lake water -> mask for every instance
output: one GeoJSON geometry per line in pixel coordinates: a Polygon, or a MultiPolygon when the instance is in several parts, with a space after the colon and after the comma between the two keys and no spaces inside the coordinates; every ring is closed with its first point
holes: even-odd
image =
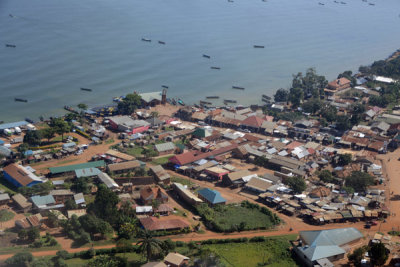
{"type": "Polygon", "coordinates": [[[112,98],[132,92],[148,92],[161,90],[161,85],[169,85],[168,97],[179,97],[189,104],[211,95],[219,95],[223,99],[236,99],[240,104],[260,103],[261,94],[272,95],[277,88],[290,86],[292,74],[314,67],[329,79],[333,79],[338,73],[348,69],[357,70],[359,65],[371,64],[374,60],[383,59],[400,47],[400,0],[371,0],[375,6],[359,0],[346,0],[346,5],[323,0],[324,5],[319,5],[317,0],[235,0],[231,2],[224,0],[73,0],[64,1],[44,0],[0,0],[0,120],[11,121],[29,117],[36,120],[40,115],[49,116],[62,113],[63,105],[75,105],[81,102],[94,106],[110,103],[112,98]],[[14,102],[14,97],[27,98],[29,103],[14,102]],[[244,91],[231,89],[232,85],[246,87],[244,91]],[[80,87],[92,88],[93,92],[80,91],[80,87]],[[6,48],[5,43],[16,44],[16,48],[6,48]],[[265,49],[255,49],[252,45],[264,45],[265,49]],[[149,38],[152,42],[141,42],[142,37],[149,38]],[[221,70],[212,70],[210,66],[218,66],[221,70]],[[210,55],[211,59],[203,58],[202,54],[210,55]],[[158,40],[165,41],[165,45],[159,44],[158,40]]]}

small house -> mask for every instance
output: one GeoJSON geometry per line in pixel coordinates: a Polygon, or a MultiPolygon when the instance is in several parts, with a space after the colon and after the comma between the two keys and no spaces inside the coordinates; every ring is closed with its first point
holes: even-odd
{"type": "Polygon", "coordinates": [[[164,203],[168,202],[168,197],[160,188],[156,187],[152,188],[148,186],[148,187],[143,188],[140,192],[140,198],[143,204],[146,205],[150,205],[154,202],[152,201],[157,201],[160,203],[164,203]]]}
{"type": "Polygon", "coordinates": [[[22,213],[26,213],[30,211],[32,207],[32,203],[28,202],[28,201],[22,194],[18,193],[18,194],[12,196],[12,200],[13,200],[17,207],[17,211],[21,212],[22,213]]]}
{"type": "Polygon", "coordinates": [[[226,199],[224,199],[218,191],[207,188],[204,188],[198,191],[198,197],[207,203],[211,206],[217,205],[220,204],[224,204],[226,203],[226,199]]]}
{"type": "Polygon", "coordinates": [[[9,203],[10,201],[10,197],[8,193],[4,193],[0,194],[0,205],[5,205],[9,203]]]}
{"type": "Polygon", "coordinates": [[[155,145],[155,149],[158,153],[160,155],[164,155],[173,154],[176,148],[175,144],[171,142],[166,142],[168,143],[157,144],[155,145]]]}
{"type": "Polygon", "coordinates": [[[167,266],[174,267],[180,267],[187,266],[189,263],[189,258],[185,256],[175,252],[171,252],[164,258],[164,262],[167,266]]]}

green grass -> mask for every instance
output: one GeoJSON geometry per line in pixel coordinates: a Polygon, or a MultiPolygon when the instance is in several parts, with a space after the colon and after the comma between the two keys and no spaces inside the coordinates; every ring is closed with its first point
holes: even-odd
{"type": "Polygon", "coordinates": [[[175,176],[172,176],[171,178],[171,182],[174,183],[174,182],[179,183],[183,185],[192,186],[194,184],[191,180],[175,176]]]}
{"type": "Polygon", "coordinates": [[[143,151],[143,148],[138,146],[136,146],[132,148],[127,148],[125,153],[136,157],[141,156],[143,151]]]}
{"type": "Polygon", "coordinates": [[[172,156],[169,155],[168,156],[156,158],[151,161],[152,164],[159,165],[163,165],[167,163],[168,163],[168,159],[172,156]]]}
{"type": "Polygon", "coordinates": [[[0,222],[5,222],[13,219],[15,215],[14,213],[5,209],[1,210],[0,211],[0,222]]]}
{"type": "Polygon", "coordinates": [[[114,139],[112,138],[107,140],[106,139],[105,144],[112,144],[114,141],[114,139]]]}
{"type": "Polygon", "coordinates": [[[207,227],[212,230],[219,232],[229,232],[262,229],[270,229],[280,222],[276,215],[271,212],[266,208],[262,208],[257,205],[245,202],[240,204],[219,205],[213,208],[211,208],[204,204],[198,206],[197,210],[204,220],[207,227]]]}
{"type": "Polygon", "coordinates": [[[290,246],[289,240],[294,240],[297,235],[291,235],[282,237],[269,239],[264,242],[246,243],[232,243],[222,244],[202,245],[202,249],[209,249],[219,256],[221,261],[225,266],[246,267],[255,267],[260,266],[257,264],[265,263],[265,266],[285,267],[298,266],[291,257],[289,250],[290,246]]]}
{"type": "Polygon", "coordinates": [[[55,246],[49,247],[49,246],[38,248],[29,248],[25,246],[20,246],[8,247],[0,248],[0,255],[9,254],[11,254],[24,251],[33,252],[41,251],[56,250],[60,250],[63,248],[58,244],[55,246]]]}
{"type": "Polygon", "coordinates": [[[5,191],[6,192],[10,194],[17,194],[17,189],[14,185],[10,183],[6,180],[4,178],[2,174],[0,174],[0,189],[5,191]]]}
{"type": "MultiPolygon", "coordinates": [[[[135,253],[126,253],[124,256],[124,253],[117,253],[116,256],[125,257],[127,258],[129,263],[131,263],[130,267],[131,266],[140,266],[145,263],[145,261],[142,255],[135,253]]],[[[83,266],[88,263],[89,259],[73,258],[74,259],[69,259],[65,261],[68,267],[79,267],[83,266]]]]}

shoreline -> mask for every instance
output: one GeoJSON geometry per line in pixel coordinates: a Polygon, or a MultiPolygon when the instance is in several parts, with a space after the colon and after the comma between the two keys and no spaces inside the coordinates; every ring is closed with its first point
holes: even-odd
{"type": "MultiPolygon", "coordinates": [[[[44,114],[40,115],[36,118],[32,118],[27,114],[20,118],[16,119],[9,119],[6,117],[0,119],[0,123],[8,123],[18,121],[22,121],[28,119],[32,119],[35,123],[40,121],[40,118],[43,117],[45,121],[52,117],[60,117],[64,116],[69,112],[63,107],[68,106],[75,108],[77,105],[65,105],[52,110],[51,115],[44,114]]],[[[377,59],[373,61],[383,60],[387,62],[396,58],[400,56],[400,48],[393,52],[388,56],[384,59],[377,59]]],[[[103,102],[96,106],[89,106],[89,109],[99,108],[100,107],[116,105],[117,103],[112,100],[115,96],[111,96],[109,103],[103,102]]],[[[266,103],[262,101],[263,97],[261,96],[264,94],[260,94],[258,103],[252,103],[247,105],[243,105],[238,99],[238,103],[234,103],[236,106],[241,105],[247,107],[253,105],[261,105],[262,107],[266,103]]],[[[207,100],[205,96],[201,98],[194,102],[185,100],[184,97],[181,97],[188,107],[189,106],[197,105],[199,102],[207,100]]],[[[224,104],[224,99],[217,99],[220,104],[221,105],[211,105],[210,107],[226,106],[230,103],[224,104]]],[[[268,95],[272,100],[276,91],[280,88],[285,88],[281,86],[275,90],[272,95],[268,95]]],[[[364,66],[370,66],[374,63],[372,61],[369,65],[364,66]]],[[[355,74],[360,73],[357,68],[357,72],[353,73],[355,74]]],[[[125,94],[131,93],[130,91],[125,94]]],[[[365,65],[361,65],[359,66],[363,66],[365,65]]]]}

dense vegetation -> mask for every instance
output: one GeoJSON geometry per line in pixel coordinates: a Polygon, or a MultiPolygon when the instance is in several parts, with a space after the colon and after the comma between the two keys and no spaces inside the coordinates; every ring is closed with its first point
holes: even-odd
{"type": "Polygon", "coordinates": [[[249,230],[260,229],[268,229],[280,223],[279,217],[266,208],[246,201],[244,201],[239,205],[235,204],[225,205],[219,205],[212,208],[203,203],[196,208],[198,212],[205,222],[206,226],[212,230],[219,232],[229,232],[249,230]]]}
{"type": "Polygon", "coordinates": [[[345,182],[347,187],[349,187],[353,188],[355,192],[364,192],[368,187],[369,186],[374,184],[374,177],[367,173],[359,171],[353,171],[350,176],[346,177],[346,178],[345,182]]]}
{"type": "Polygon", "coordinates": [[[396,78],[400,78],[400,57],[387,61],[388,60],[382,60],[376,61],[370,66],[361,66],[359,69],[360,72],[367,74],[371,74],[383,76],[396,78]]]}

